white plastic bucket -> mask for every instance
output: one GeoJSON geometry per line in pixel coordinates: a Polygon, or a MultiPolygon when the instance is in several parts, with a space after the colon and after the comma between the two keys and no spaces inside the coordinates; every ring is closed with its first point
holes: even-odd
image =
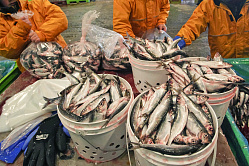
{"type": "Polygon", "coordinates": [[[132,67],[132,70],[134,81],[135,86],[137,90],[141,93],[151,88],[151,87],[146,84],[146,82],[153,86],[157,86],[166,82],[167,82],[169,73],[161,66],[160,67],[158,61],[151,61],[141,60],[136,58],[131,55],[129,55],[129,61],[132,67]]]}
{"type": "MultiPolygon", "coordinates": [[[[78,122],[63,115],[59,107],[57,107],[59,117],[62,123],[69,131],[71,137],[74,143],[76,150],[80,157],[84,159],[89,162],[98,163],[109,161],[114,159],[121,155],[126,149],[126,120],[129,108],[134,99],[134,96],[130,84],[123,78],[119,77],[121,82],[126,86],[129,91],[131,96],[130,100],[124,109],[113,118],[105,128],[101,128],[106,120],[101,121],[97,122],[89,123],[78,122]]],[[[106,78],[111,78],[114,76],[108,73],[106,78]]]]}
{"type": "MultiPolygon", "coordinates": [[[[228,91],[221,93],[217,93],[203,94],[209,97],[208,101],[207,101],[213,109],[216,114],[218,121],[218,127],[220,127],[222,125],[226,112],[228,109],[230,102],[230,100],[234,97],[236,92],[238,88],[239,87],[234,87],[234,88],[228,91]]],[[[229,69],[229,72],[234,75],[236,75],[236,73],[231,69],[229,69]]]]}
{"type": "MultiPolygon", "coordinates": [[[[215,133],[211,143],[209,143],[206,147],[199,151],[190,155],[177,156],[169,155],[163,155],[160,153],[144,149],[135,149],[134,152],[136,164],[136,166],[156,166],[160,165],[169,166],[189,166],[187,165],[196,166],[204,166],[208,158],[214,150],[216,150],[215,146],[216,147],[218,136],[218,123],[216,115],[214,111],[210,105],[206,102],[206,104],[210,111],[212,116],[215,133]]],[[[134,105],[139,97],[144,94],[143,93],[139,95],[135,98],[135,99],[131,105],[128,113],[127,124],[127,129],[129,137],[129,139],[133,142],[139,142],[138,138],[134,135],[134,133],[131,128],[130,121],[131,116],[134,105]]]]}
{"type": "Polygon", "coordinates": [[[220,127],[222,125],[226,112],[228,109],[230,102],[230,100],[235,96],[236,90],[237,92],[238,87],[234,87],[234,88],[230,90],[223,93],[218,93],[208,94],[204,94],[207,95],[209,97],[208,101],[207,101],[213,109],[216,114],[218,121],[218,127],[220,127]]]}

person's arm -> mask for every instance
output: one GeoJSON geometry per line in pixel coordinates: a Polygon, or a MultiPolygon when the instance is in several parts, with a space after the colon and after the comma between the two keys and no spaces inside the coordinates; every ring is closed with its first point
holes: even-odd
{"type": "Polygon", "coordinates": [[[211,16],[213,10],[210,6],[209,1],[204,1],[198,6],[197,6],[192,15],[186,23],[185,23],[177,34],[176,36],[183,37],[187,47],[190,44],[199,37],[202,32],[206,31],[210,18],[212,18],[212,14],[211,16]]]}
{"type": "Polygon", "coordinates": [[[168,17],[169,15],[170,8],[170,4],[169,0],[162,0],[162,6],[160,10],[159,18],[157,24],[157,26],[162,24],[165,25],[168,17]]]}
{"type": "Polygon", "coordinates": [[[129,20],[130,15],[131,11],[131,5],[129,0],[114,0],[113,5],[113,30],[118,33],[122,35],[123,36],[127,36],[126,32],[127,33],[132,37],[134,38],[135,36],[132,30],[132,27],[129,20]]]}
{"type": "Polygon", "coordinates": [[[26,46],[28,42],[28,35],[30,31],[31,27],[31,26],[20,19],[15,22],[13,22],[13,25],[9,25],[3,18],[0,18],[0,55],[6,58],[11,59],[15,59],[19,58],[20,55],[23,50],[26,46]]]}
{"type": "Polygon", "coordinates": [[[47,0],[38,0],[36,1],[35,1],[39,7],[44,18],[44,23],[40,26],[34,31],[38,36],[42,42],[45,41],[54,41],[55,38],[61,33],[68,28],[68,22],[67,18],[65,14],[61,9],[61,8],[51,3],[47,0]]]}

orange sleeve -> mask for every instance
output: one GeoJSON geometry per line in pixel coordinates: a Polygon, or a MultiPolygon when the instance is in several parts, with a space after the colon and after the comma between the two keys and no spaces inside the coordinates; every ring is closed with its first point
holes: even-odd
{"type": "MultiPolygon", "coordinates": [[[[68,22],[67,18],[65,14],[61,9],[60,7],[51,3],[47,0],[37,0],[36,2],[40,9],[42,13],[45,19],[43,24],[39,27],[35,31],[39,37],[41,41],[52,41],[61,33],[68,28],[68,22]]],[[[39,11],[34,11],[37,12],[39,11]]]]}
{"type": "Polygon", "coordinates": [[[130,0],[114,0],[113,3],[113,30],[118,33],[122,35],[123,36],[127,36],[126,31],[131,37],[135,38],[135,36],[132,30],[132,27],[129,20],[131,11],[132,5],[130,0]]]}
{"type": "Polygon", "coordinates": [[[162,6],[160,10],[159,19],[157,25],[164,24],[166,24],[167,19],[169,15],[170,8],[170,4],[169,0],[163,0],[162,2],[162,6]]]}
{"type": "Polygon", "coordinates": [[[10,30],[6,28],[9,27],[9,23],[8,23],[2,18],[0,18],[0,55],[6,58],[11,59],[18,59],[21,53],[28,43],[28,35],[30,31],[31,28],[32,27],[21,20],[18,20],[14,22],[13,21],[13,25],[11,25],[10,30]]]}
{"type": "Polygon", "coordinates": [[[209,3],[211,3],[208,1],[204,1],[199,5],[197,6],[192,15],[186,23],[185,23],[177,34],[176,36],[184,37],[184,41],[186,42],[186,45],[189,45],[195,40],[199,37],[202,32],[206,31],[209,21],[212,16],[209,14],[211,14],[213,10],[209,3]]]}

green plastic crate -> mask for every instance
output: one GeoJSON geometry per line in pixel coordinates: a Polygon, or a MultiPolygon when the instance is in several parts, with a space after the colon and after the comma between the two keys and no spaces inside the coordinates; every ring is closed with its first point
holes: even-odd
{"type": "Polygon", "coordinates": [[[226,137],[229,145],[237,162],[239,166],[248,166],[249,164],[249,149],[248,142],[244,136],[240,131],[235,122],[229,110],[226,113],[225,117],[221,126],[222,130],[226,137]]]}
{"type": "MultiPolygon", "coordinates": [[[[15,61],[15,65],[13,69],[3,77],[0,81],[0,93],[1,95],[3,91],[8,87],[9,87],[10,84],[15,80],[16,80],[21,73],[15,61]]],[[[0,64],[1,66],[1,62],[0,64]]]]}
{"type": "MultiPolygon", "coordinates": [[[[226,137],[229,145],[236,159],[239,166],[249,166],[249,148],[247,139],[245,137],[241,132],[234,121],[234,119],[231,114],[229,108],[225,116],[224,120],[221,126],[222,130],[226,137]]],[[[246,82],[248,82],[249,84],[249,58],[233,58],[229,59],[225,59],[223,60],[233,65],[232,69],[236,72],[236,74],[244,78],[246,82]]]]}

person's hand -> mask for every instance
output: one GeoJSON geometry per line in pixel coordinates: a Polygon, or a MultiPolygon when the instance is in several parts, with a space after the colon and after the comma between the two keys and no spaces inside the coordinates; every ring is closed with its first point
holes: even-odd
{"type": "MultiPolygon", "coordinates": [[[[186,43],[183,39],[179,41],[178,44],[178,45],[180,48],[181,49],[186,46],[186,43]]],[[[176,36],[175,37],[173,40],[174,41],[181,38],[182,37],[176,36]]]]}
{"type": "Polygon", "coordinates": [[[166,32],[167,30],[167,28],[165,24],[161,24],[157,26],[157,27],[159,31],[162,30],[166,32]]]}
{"type": "Polygon", "coordinates": [[[31,41],[36,43],[41,41],[40,40],[40,39],[36,32],[35,33],[32,29],[29,34],[29,37],[31,41]]]}
{"type": "Polygon", "coordinates": [[[24,156],[24,160],[23,165],[36,166],[44,166],[42,165],[54,166],[56,157],[57,151],[61,152],[65,152],[67,150],[66,137],[62,129],[62,126],[60,126],[60,121],[57,114],[56,114],[42,121],[35,135],[33,136],[28,145],[27,150],[24,156]]]}
{"type": "Polygon", "coordinates": [[[19,19],[26,23],[30,25],[31,27],[32,25],[28,17],[29,16],[24,16],[19,19]]]}

